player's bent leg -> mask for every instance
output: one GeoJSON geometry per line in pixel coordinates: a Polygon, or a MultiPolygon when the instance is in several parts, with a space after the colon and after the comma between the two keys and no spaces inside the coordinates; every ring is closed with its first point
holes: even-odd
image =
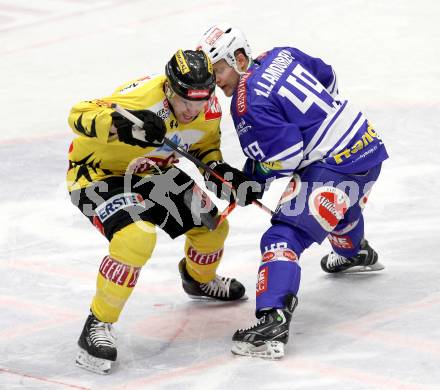
{"type": "Polygon", "coordinates": [[[123,228],[115,233],[112,238],[109,245],[109,255],[104,258],[100,266],[97,281],[97,289],[91,305],[92,312],[102,321],[112,323],[117,321],[122,310],[127,300],[131,294],[135,286],[142,267],[151,256],[156,243],[156,234],[154,225],[148,222],[142,221],[138,221],[123,228]]]}
{"type": "Polygon", "coordinates": [[[259,320],[256,324],[248,328],[237,330],[233,336],[232,353],[239,355],[272,359],[278,359],[284,356],[284,348],[289,338],[289,328],[292,315],[298,301],[296,296],[300,285],[301,271],[298,261],[302,251],[312,243],[312,239],[299,230],[283,224],[275,224],[264,234],[261,241],[262,255],[262,261],[259,269],[256,294],[256,315],[259,320]]]}
{"type": "Polygon", "coordinates": [[[216,274],[216,271],[222,258],[224,242],[227,236],[229,228],[228,223],[226,220],[212,232],[205,227],[197,227],[190,230],[186,233],[185,254],[185,258],[179,262],[179,271],[181,275],[183,289],[191,298],[200,299],[211,299],[223,301],[232,301],[244,298],[245,290],[244,286],[235,279],[221,276],[216,274]]]}
{"type": "Polygon", "coordinates": [[[91,305],[91,312],[86,321],[78,342],[80,350],[76,360],[77,365],[88,370],[102,374],[108,374],[112,364],[117,358],[116,340],[112,330],[112,323],[116,322],[137,281],[141,268],[151,256],[156,242],[155,228],[151,223],[139,221],[131,224],[116,232],[111,239],[109,247],[109,256],[104,257],[101,263],[97,279],[97,289],[91,305]]]}
{"type": "Polygon", "coordinates": [[[362,208],[357,204],[349,209],[344,218],[328,236],[328,238],[332,246],[333,251],[321,259],[321,266],[322,270],[328,273],[356,273],[384,270],[384,266],[378,262],[378,253],[372,248],[364,237],[364,221],[362,213],[362,208]]]}

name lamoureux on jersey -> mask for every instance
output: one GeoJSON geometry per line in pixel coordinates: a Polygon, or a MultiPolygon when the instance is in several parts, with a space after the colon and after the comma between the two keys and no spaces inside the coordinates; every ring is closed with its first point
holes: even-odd
{"type": "Polygon", "coordinates": [[[231,112],[243,151],[248,157],[248,162],[257,163],[257,173],[252,178],[259,180],[271,177],[290,176],[294,170],[304,168],[313,163],[318,162],[324,164],[330,169],[345,173],[357,173],[365,171],[385,160],[388,156],[385,148],[374,128],[361,111],[352,106],[348,101],[339,99],[338,94],[336,75],[331,67],[318,58],[311,57],[295,48],[283,47],[273,49],[261,55],[242,77],[231,102],[231,112]]]}

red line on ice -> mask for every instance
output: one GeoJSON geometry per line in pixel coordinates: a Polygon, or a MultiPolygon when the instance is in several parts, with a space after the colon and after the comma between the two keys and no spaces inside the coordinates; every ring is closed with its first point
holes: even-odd
{"type": "Polygon", "coordinates": [[[44,382],[49,383],[60,385],[71,388],[83,390],[91,390],[90,388],[74,385],[54,380],[49,379],[42,377],[32,375],[23,373],[8,369],[2,368],[0,368],[0,372],[2,372],[13,375],[16,375],[44,382]]]}

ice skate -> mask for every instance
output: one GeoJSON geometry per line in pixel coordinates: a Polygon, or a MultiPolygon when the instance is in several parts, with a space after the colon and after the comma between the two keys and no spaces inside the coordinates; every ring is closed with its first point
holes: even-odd
{"type": "Polygon", "coordinates": [[[245,287],[235,279],[224,277],[217,275],[214,280],[206,283],[199,283],[190,276],[186,269],[186,261],[184,257],[179,263],[179,271],[181,275],[183,289],[188,295],[190,297],[194,299],[204,299],[226,301],[233,301],[248,298],[245,294],[245,287]]]}
{"type": "Polygon", "coordinates": [[[321,261],[321,267],[325,272],[332,273],[355,273],[375,271],[381,270],[385,268],[382,264],[378,262],[378,255],[374,249],[370,247],[367,240],[363,239],[361,243],[361,248],[357,255],[349,258],[344,257],[333,252],[323,257],[321,261]]]}
{"type": "Polygon", "coordinates": [[[289,337],[289,327],[292,316],[298,301],[296,297],[289,294],[286,298],[286,306],[282,309],[271,309],[260,311],[261,316],[258,323],[246,329],[240,329],[236,331],[232,338],[233,342],[231,350],[232,354],[270,359],[281,359],[284,355],[284,349],[289,337]]]}
{"type": "Polygon", "coordinates": [[[100,322],[93,314],[89,314],[78,342],[80,349],[76,359],[76,364],[80,367],[93,372],[101,374],[109,374],[113,362],[116,361],[117,353],[115,342],[115,337],[112,333],[112,325],[109,323],[100,322]]]}

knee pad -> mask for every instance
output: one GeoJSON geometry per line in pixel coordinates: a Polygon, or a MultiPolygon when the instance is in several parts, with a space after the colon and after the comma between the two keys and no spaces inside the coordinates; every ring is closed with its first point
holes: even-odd
{"type": "Polygon", "coordinates": [[[126,264],[138,267],[142,267],[151,256],[156,243],[156,234],[155,227],[152,223],[144,221],[138,221],[129,225],[128,225],[115,233],[114,234],[110,242],[109,249],[110,256],[126,264]]]}

